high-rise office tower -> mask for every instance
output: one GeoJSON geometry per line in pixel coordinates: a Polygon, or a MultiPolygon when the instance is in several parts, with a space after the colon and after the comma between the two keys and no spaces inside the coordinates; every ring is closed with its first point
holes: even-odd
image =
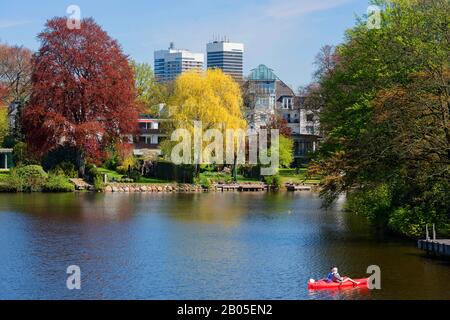
{"type": "Polygon", "coordinates": [[[155,77],[158,82],[163,82],[175,80],[177,76],[184,72],[194,70],[202,71],[204,62],[204,54],[200,53],[195,53],[187,50],[177,49],[175,48],[172,42],[167,50],[159,50],[154,52],[154,67],[155,77]]]}
{"type": "Polygon", "coordinates": [[[240,43],[234,43],[226,41],[214,41],[207,44],[207,68],[217,68],[221,69],[225,73],[231,75],[235,80],[239,82],[243,80],[243,64],[244,44],[240,43]]]}

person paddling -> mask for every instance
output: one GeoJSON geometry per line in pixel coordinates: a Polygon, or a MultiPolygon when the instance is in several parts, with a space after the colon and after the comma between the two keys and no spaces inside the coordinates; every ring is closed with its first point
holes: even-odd
{"type": "Polygon", "coordinates": [[[341,277],[338,272],[338,268],[337,267],[333,267],[332,266],[331,271],[327,276],[326,281],[329,282],[334,282],[342,284],[343,283],[347,282],[351,282],[355,285],[353,286],[358,286],[360,283],[348,277],[341,277]]]}

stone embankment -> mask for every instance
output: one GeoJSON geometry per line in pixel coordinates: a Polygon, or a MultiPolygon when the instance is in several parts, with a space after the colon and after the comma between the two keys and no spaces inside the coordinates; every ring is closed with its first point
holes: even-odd
{"type": "MultiPolygon", "coordinates": [[[[277,188],[272,188],[265,184],[261,183],[247,183],[225,184],[215,184],[208,188],[199,185],[189,184],[135,184],[111,183],[105,187],[104,191],[110,193],[165,193],[188,192],[208,192],[206,191],[219,192],[233,191],[242,192],[261,192],[273,190],[280,190],[277,188]]],[[[318,186],[294,186],[288,185],[284,187],[293,191],[316,191],[318,186]]]]}
{"type": "Polygon", "coordinates": [[[110,184],[105,187],[105,192],[128,193],[156,193],[161,192],[159,193],[178,192],[202,192],[207,189],[205,189],[200,186],[196,185],[186,184],[179,184],[157,185],[150,185],[128,184],[110,184]]]}

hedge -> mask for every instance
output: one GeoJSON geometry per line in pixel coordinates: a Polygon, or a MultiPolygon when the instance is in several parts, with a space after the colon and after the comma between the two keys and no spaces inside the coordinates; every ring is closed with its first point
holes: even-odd
{"type": "Polygon", "coordinates": [[[195,168],[193,165],[175,165],[174,163],[167,161],[157,161],[154,166],[154,170],[152,170],[151,177],[153,177],[162,180],[176,181],[182,183],[193,183],[194,180],[195,168]]]}

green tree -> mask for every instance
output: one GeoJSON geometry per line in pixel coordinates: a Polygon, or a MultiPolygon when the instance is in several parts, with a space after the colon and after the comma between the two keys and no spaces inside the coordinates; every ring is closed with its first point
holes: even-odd
{"type": "Polygon", "coordinates": [[[3,143],[5,138],[8,134],[9,129],[8,126],[8,112],[6,107],[4,107],[0,106],[0,145],[1,147],[3,143]]]}
{"type": "Polygon", "coordinates": [[[319,56],[320,63],[316,76],[318,83],[309,97],[320,107],[320,123],[325,135],[317,162],[311,168],[324,174],[322,197],[329,203],[343,192],[350,192],[354,209],[367,215],[370,219],[407,235],[419,235],[425,223],[435,222],[445,229],[449,218],[450,161],[449,80],[449,34],[450,4],[447,0],[426,1],[390,0],[378,0],[372,2],[382,7],[382,25],[380,29],[368,29],[364,19],[359,19],[358,24],[346,33],[346,41],[335,49],[319,56]],[[383,206],[369,206],[369,202],[358,200],[383,198],[383,206]],[[364,211],[355,209],[355,204],[360,207],[364,204],[364,211]],[[383,195],[375,194],[382,189],[383,195]],[[334,63],[329,63],[331,56],[334,63]]]}
{"type": "Polygon", "coordinates": [[[280,135],[279,140],[279,161],[280,167],[285,168],[289,168],[293,162],[294,160],[294,143],[293,139],[282,135],[280,135]]]}
{"type": "Polygon", "coordinates": [[[152,69],[150,65],[146,63],[138,63],[134,61],[131,61],[131,65],[134,71],[137,100],[138,104],[142,106],[145,112],[156,116],[159,112],[159,104],[167,102],[168,94],[168,88],[166,85],[157,83],[152,69]]]}

